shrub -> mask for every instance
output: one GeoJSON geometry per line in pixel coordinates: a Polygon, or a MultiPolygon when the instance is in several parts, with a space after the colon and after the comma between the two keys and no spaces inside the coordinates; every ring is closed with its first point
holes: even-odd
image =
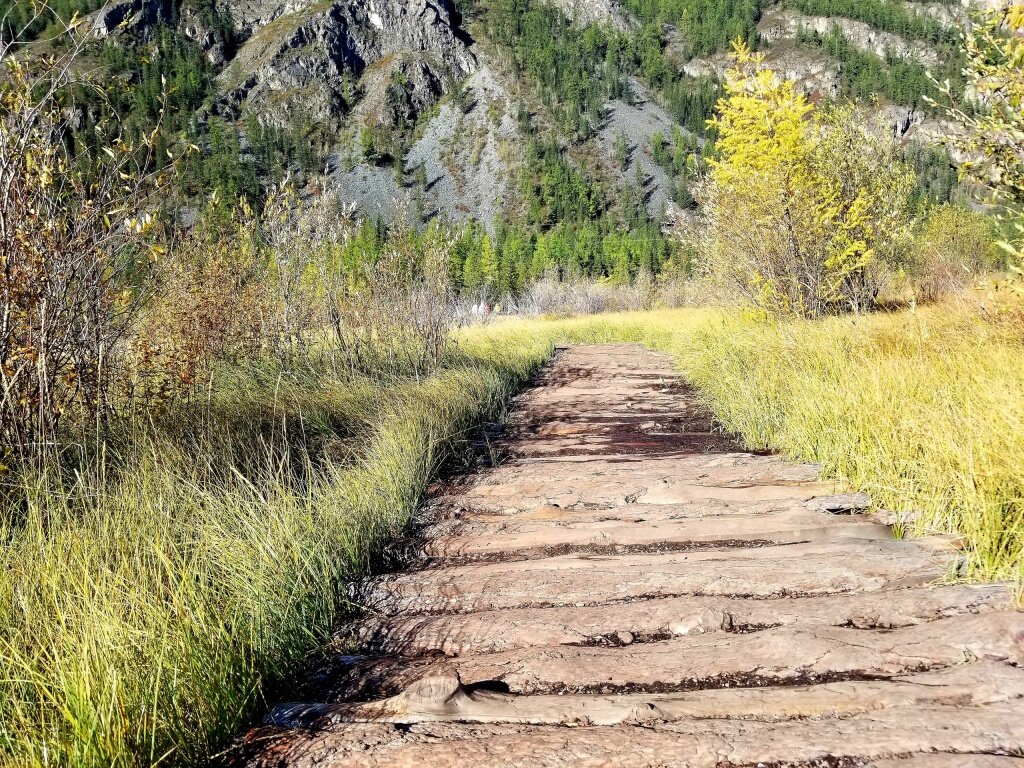
{"type": "Polygon", "coordinates": [[[703,247],[708,270],[736,286],[750,300],[767,311],[812,317],[844,310],[860,311],[871,306],[886,279],[899,265],[911,221],[909,201],[914,185],[914,174],[899,160],[895,140],[883,130],[861,125],[850,107],[816,111],[792,83],[761,67],[763,58],[736,44],[737,67],[732,72],[712,126],[718,131],[718,157],[710,161],[711,173],[702,193],[706,232],[703,247]]]}
{"type": "Polygon", "coordinates": [[[0,293],[3,309],[0,319],[0,443],[20,459],[34,458],[57,444],[62,420],[71,413],[98,425],[110,412],[112,385],[121,369],[122,345],[147,294],[146,276],[160,251],[151,237],[154,229],[146,198],[158,185],[158,179],[145,173],[153,142],[131,145],[110,120],[96,127],[103,149],[95,158],[66,140],[74,111],[63,104],[75,84],[75,49],[60,58],[37,61],[32,65],[12,57],[10,45],[0,43],[0,63],[7,67],[0,79],[0,293]]]}
{"type": "Polygon", "coordinates": [[[154,277],[152,295],[131,338],[132,364],[126,395],[132,406],[143,411],[164,408],[173,401],[203,391],[200,385],[220,362],[236,363],[261,356],[272,336],[267,332],[273,309],[265,259],[257,241],[254,217],[246,206],[234,214],[227,231],[210,231],[198,226],[181,236],[163,260],[159,274],[154,277]]]}
{"type": "Polygon", "coordinates": [[[648,272],[642,271],[631,281],[626,283],[577,277],[560,280],[550,275],[532,284],[521,296],[506,299],[510,313],[527,316],[570,317],[619,312],[639,312],[655,309],[697,305],[706,302],[709,287],[700,281],[662,274],[657,280],[648,272]]]}
{"type": "Polygon", "coordinates": [[[364,264],[351,288],[332,299],[332,309],[336,310],[335,340],[352,368],[379,373],[424,375],[440,362],[446,351],[449,333],[455,321],[455,291],[448,274],[449,257],[446,245],[450,240],[450,233],[434,223],[420,238],[409,231],[393,235],[376,261],[364,264]]]}
{"type": "Polygon", "coordinates": [[[951,204],[944,204],[933,209],[928,215],[916,244],[913,266],[913,281],[917,302],[935,302],[947,295],[961,291],[978,275],[992,266],[993,222],[988,216],[951,204]]]}

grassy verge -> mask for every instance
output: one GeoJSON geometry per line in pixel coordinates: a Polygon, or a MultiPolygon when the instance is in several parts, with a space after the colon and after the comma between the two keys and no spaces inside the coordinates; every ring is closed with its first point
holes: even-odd
{"type": "Polygon", "coordinates": [[[550,353],[543,345],[528,344],[495,358],[462,358],[421,381],[338,380],[325,371],[292,378],[257,369],[225,374],[208,404],[185,411],[155,428],[136,423],[123,431],[133,436],[112,442],[111,476],[41,477],[25,483],[26,504],[0,519],[0,764],[39,766],[114,766],[205,763],[260,705],[260,691],[279,680],[324,639],[344,606],[345,584],[369,567],[382,542],[400,533],[431,475],[481,420],[494,417],[519,381],[550,353]]]}
{"type": "Polygon", "coordinates": [[[870,493],[876,504],[908,514],[908,530],[915,534],[940,531],[962,534],[969,550],[969,576],[980,579],[1021,578],[1024,568],[1024,330],[1020,317],[992,320],[970,308],[947,306],[918,311],[772,325],[734,319],[714,324],[675,349],[682,365],[703,392],[721,420],[754,447],[770,447],[800,458],[821,462],[826,472],[870,493]]]}

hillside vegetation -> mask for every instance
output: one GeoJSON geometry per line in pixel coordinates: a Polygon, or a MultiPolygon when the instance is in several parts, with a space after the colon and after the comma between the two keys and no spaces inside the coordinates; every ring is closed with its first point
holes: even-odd
{"type": "MultiPolygon", "coordinates": [[[[690,208],[709,118],[725,75],[724,54],[733,40],[742,39],[753,49],[778,50],[804,87],[824,98],[851,98],[868,105],[878,98],[914,115],[937,112],[927,99],[941,95],[928,77],[960,79],[959,36],[950,19],[889,0],[860,4],[805,1],[781,4],[750,0],[631,0],[625,4],[626,26],[571,24],[562,11],[541,0],[479,0],[443,5],[444,12],[422,38],[437,48],[436,62],[422,50],[390,51],[368,27],[359,9],[331,14],[329,4],[268,5],[266,14],[239,0],[146,1],[119,28],[97,20],[95,0],[63,0],[36,16],[31,3],[0,3],[4,41],[59,41],[62,24],[78,13],[103,33],[89,43],[90,80],[101,85],[80,88],[73,99],[81,115],[70,131],[93,155],[100,150],[94,128],[109,106],[137,140],[155,130],[158,149],[150,159],[159,166],[184,143],[196,148],[175,181],[177,192],[193,203],[212,194],[227,209],[242,195],[255,203],[287,174],[305,183],[328,169],[362,169],[325,179],[346,200],[361,200],[364,215],[392,221],[400,215],[394,205],[367,206],[364,195],[420,202],[414,218],[433,216],[431,185],[422,176],[423,164],[407,159],[418,141],[439,124],[445,103],[467,112],[480,96],[464,79],[474,66],[496,76],[499,95],[513,102],[506,116],[517,120],[516,138],[525,143],[536,134],[548,164],[521,163],[515,152],[501,152],[500,171],[519,183],[486,187],[479,202],[466,197],[462,210],[445,208],[444,216],[459,221],[481,217],[492,234],[507,227],[535,237],[558,225],[565,205],[554,200],[578,193],[581,178],[590,192],[587,204],[602,232],[642,225],[652,233],[667,212],[649,203],[652,187],[664,184],[647,173],[616,174],[613,160],[594,138],[614,105],[635,100],[633,83],[642,83],[687,134],[663,138],[687,163],[657,163],[669,170],[670,197],[679,210],[690,208]],[[926,65],[905,52],[865,46],[844,32],[846,20],[870,25],[870,29],[936,47],[937,61],[926,65]],[[763,14],[780,8],[837,22],[826,34],[799,28],[776,40],[763,37],[763,14]],[[359,50],[292,46],[290,35],[316,40],[343,32],[359,50]],[[823,54],[829,62],[826,83],[811,76],[823,54]]],[[[455,136],[437,159],[457,188],[464,182],[458,167],[479,164],[482,125],[472,120],[475,136],[455,136]]],[[[629,154],[652,152],[642,131],[627,129],[629,154]]],[[[932,157],[922,173],[950,168],[949,157],[932,157]]],[[[486,104],[488,120],[501,126],[503,116],[494,103],[486,104]]],[[[415,30],[401,26],[395,33],[415,39],[415,30]]]]}

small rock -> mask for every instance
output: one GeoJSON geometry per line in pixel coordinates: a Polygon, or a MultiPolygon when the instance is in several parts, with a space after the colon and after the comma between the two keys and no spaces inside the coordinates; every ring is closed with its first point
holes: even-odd
{"type": "Polygon", "coordinates": [[[923,513],[919,510],[911,510],[895,511],[883,509],[876,512],[871,517],[874,521],[884,525],[901,525],[908,526],[917,522],[921,517],[923,513]]]}
{"type": "Polygon", "coordinates": [[[451,701],[463,691],[462,685],[456,669],[447,665],[443,665],[422,678],[409,684],[401,695],[403,699],[415,706],[436,705],[451,701]]]}
{"type": "Polygon", "coordinates": [[[879,524],[891,526],[901,522],[899,514],[891,510],[881,509],[871,516],[872,519],[879,524]]]}
{"type": "Polygon", "coordinates": [[[634,636],[631,632],[625,631],[620,631],[616,633],[616,637],[618,641],[621,645],[631,645],[634,641],[634,636]]]}
{"type": "Polygon", "coordinates": [[[811,499],[804,504],[807,508],[816,511],[833,514],[851,514],[861,512],[869,507],[871,503],[870,498],[866,493],[858,492],[819,497],[811,499]]]}
{"type": "Polygon", "coordinates": [[[732,628],[732,619],[731,615],[718,610],[708,608],[700,613],[680,618],[669,623],[668,628],[671,633],[678,636],[702,634],[723,629],[728,630],[732,628]]]}
{"type": "Polygon", "coordinates": [[[667,721],[671,719],[668,715],[655,704],[650,702],[645,702],[635,705],[626,721],[640,724],[663,721],[667,721]]]}
{"type": "Polygon", "coordinates": [[[697,634],[702,634],[706,631],[703,626],[699,615],[695,615],[670,622],[668,628],[673,635],[682,636],[697,634]]]}

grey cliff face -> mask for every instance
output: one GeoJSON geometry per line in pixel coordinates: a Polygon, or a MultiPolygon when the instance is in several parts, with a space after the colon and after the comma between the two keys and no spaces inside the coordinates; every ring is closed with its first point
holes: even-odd
{"type": "Polygon", "coordinates": [[[775,7],[766,11],[759,26],[759,33],[763,41],[769,43],[796,37],[799,28],[825,35],[836,29],[857,49],[884,57],[890,53],[899,58],[912,58],[928,66],[935,66],[938,62],[938,54],[931,46],[890,33],[876,29],[865,23],[848,19],[817,16],[807,16],[782,7],[775,7]]]}
{"type": "MultiPolygon", "coordinates": [[[[327,2],[320,1],[279,7],[256,23],[271,19],[254,30],[219,78],[223,94],[218,109],[233,117],[244,111],[255,111],[271,123],[284,118],[285,102],[298,101],[311,118],[331,123],[349,111],[358,97],[357,85],[364,76],[376,80],[380,70],[389,74],[406,91],[406,120],[433,104],[454,82],[462,80],[476,69],[476,60],[466,39],[455,23],[456,13],[449,0],[354,0],[327,2]]],[[[231,7],[232,17],[243,13],[243,24],[252,23],[253,3],[243,3],[241,8],[231,7]]],[[[257,10],[268,10],[262,3],[257,10]]]]}
{"type": "MultiPolygon", "coordinates": [[[[217,112],[234,119],[252,111],[267,123],[286,123],[297,105],[311,119],[332,127],[351,110],[363,91],[391,78],[405,93],[388,103],[391,114],[381,114],[380,120],[397,119],[409,122],[457,83],[478,69],[470,38],[458,27],[459,16],[451,0],[216,0],[214,10],[230,19],[240,46],[237,52],[225,50],[196,9],[185,3],[177,20],[180,31],[199,45],[212,65],[219,70],[217,112]]],[[[112,0],[91,17],[91,34],[103,38],[119,35],[144,38],[160,23],[168,21],[163,0],[112,0]]]]}
{"type": "Polygon", "coordinates": [[[623,8],[619,0],[551,0],[552,4],[559,8],[568,17],[582,24],[588,24],[592,23],[609,25],[620,30],[627,30],[635,27],[635,22],[623,8]]]}
{"type": "Polygon", "coordinates": [[[162,4],[157,0],[116,0],[102,7],[92,18],[91,33],[97,37],[104,38],[122,30],[137,34],[149,28],[160,20],[162,13],[162,4]]]}

